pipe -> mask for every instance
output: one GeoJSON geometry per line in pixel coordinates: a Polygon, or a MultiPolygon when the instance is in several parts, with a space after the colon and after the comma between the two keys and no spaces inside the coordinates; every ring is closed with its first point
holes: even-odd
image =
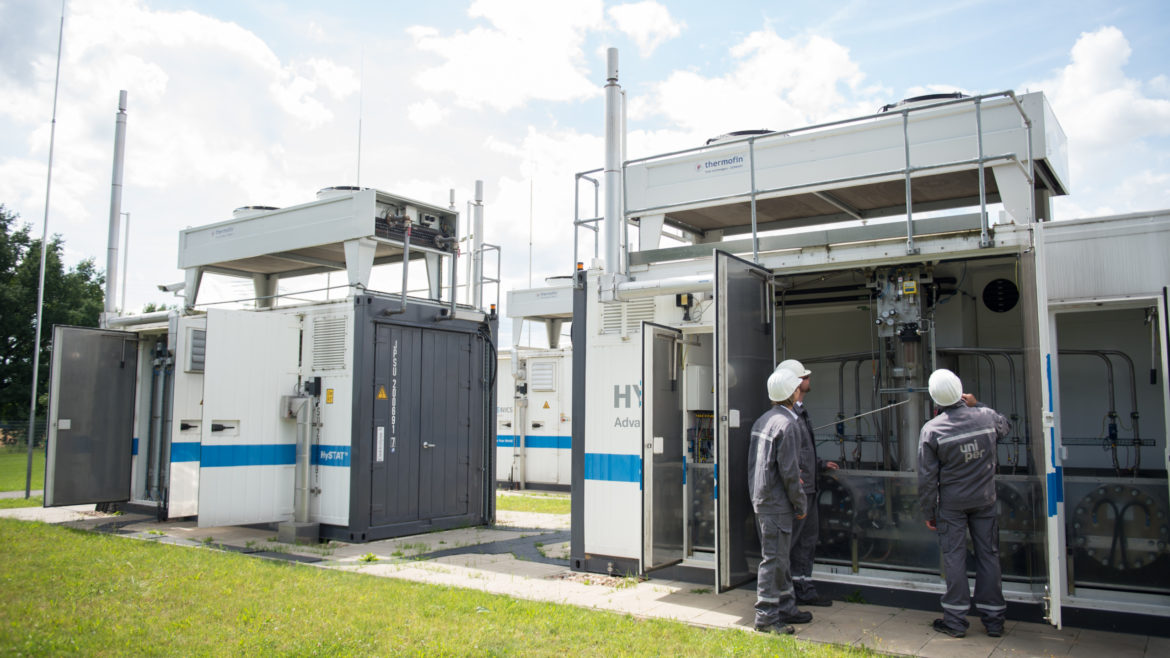
{"type": "Polygon", "coordinates": [[[120,90],[118,108],[116,122],[110,212],[107,254],[105,302],[105,314],[114,315],[117,310],[115,301],[118,289],[118,259],[123,177],[124,151],[126,127],[127,90],[120,90]]]}
{"type": "Polygon", "coordinates": [[[157,311],[140,315],[116,317],[109,318],[106,324],[108,328],[125,327],[152,323],[167,320],[171,311],[157,311]]]}
{"type": "Polygon", "coordinates": [[[714,284],[714,276],[710,274],[702,274],[655,280],[630,281],[619,284],[615,287],[615,299],[622,301],[691,292],[712,292],[714,284]]]}
{"type": "Polygon", "coordinates": [[[1135,459],[1133,470],[1135,476],[1140,468],[1141,458],[1141,447],[1139,427],[1139,416],[1137,404],[1136,385],[1136,371],[1132,360],[1126,353],[1116,350],[1101,350],[1102,354],[1110,356],[1117,356],[1126,362],[1130,375],[1131,401],[1131,412],[1132,430],[1134,442],[1135,459]]]}
{"type": "Polygon", "coordinates": [[[440,236],[435,238],[436,245],[441,246],[451,246],[452,250],[449,258],[450,298],[446,309],[435,318],[440,321],[454,319],[456,310],[457,274],[457,248],[454,247],[458,240],[453,237],[444,237],[440,236]]]}
{"type": "Polygon", "coordinates": [[[618,50],[612,47],[607,49],[607,55],[605,95],[605,166],[604,175],[606,200],[604,220],[606,249],[604,267],[605,273],[621,273],[623,269],[620,259],[621,249],[621,235],[623,220],[621,216],[621,110],[620,87],[618,83],[618,50]]]}
{"type": "Polygon", "coordinates": [[[126,307],[125,301],[126,297],[126,284],[128,268],[129,235],[130,233],[130,212],[122,213],[126,219],[124,236],[123,236],[121,282],[121,291],[119,309],[119,313],[125,313],[126,307]]]}
{"type": "Polygon", "coordinates": [[[309,447],[309,429],[310,423],[308,417],[311,407],[310,403],[312,398],[304,396],[292,398],[294,404],[298,404],[296,411],[297,431],[297,453],[295,470],[296,486],[294,493],[294,521],[298,523],[309,523],[309,490],[310,486],[309,477],[310,472],[309,465],[310,460],[309,447]]]}
{"type": "Polygon", "coordinates": [[[173,423],[174,372],[175,359],[168,349],[163,372],[163,397],[161,407],[162,417],[161,432],[158,443],[159,447],[158,453],[160,458],[161,466],[157,476],[158,487],[160,491],[160,507],[166,504],[169,498],[169,473],[171,438],[173,423]]]}
{"type": "Polygon", "coordinates": [[[473,207],[472,238],[472,269],[470,285],[472,292],[471,306],[482,311],[483,277],[483,209],[484,185],[482,180],[475,180],[475,194],[473,207]]]}
{"type": "Polygon", "coordinates": [[[397,309],[388,308],[382,311],[382,315],[387,316],[400,314],[406,311],[408,303],[407,299],[410,249],[412,232],[412,224],[409,218],[404,218],[405,227],[403,244],[402,267],[402,279],[400,295],[400,303],[397,309]]]}
{"type": "Polygon", "coordinates": [[[156,355],[152,362],[151,379],[150,418],[146,447],[149,454],[147,486],[148,499],[157,500],[160,462],[159,445],[159,440],[162,430],[162,420],[163,394],[162,390],[164,376],[162,359],[157,356],[157,343],[155,349],[156,355]]]}

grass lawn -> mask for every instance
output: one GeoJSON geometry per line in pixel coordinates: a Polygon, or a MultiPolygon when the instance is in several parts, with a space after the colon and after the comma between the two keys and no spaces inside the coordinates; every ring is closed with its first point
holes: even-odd
{"type": "Polygon", "coordinates": [[[557,655],[566,653],[594,655],[685,655],[704,654],[834,656],[870,656],[870,651],[805,643],[738,630],[714,630],[554,604],[527,601],[470,590],[413,583],[259,559],[231,553],[152,543],[0,518],[0,654],[226,654],[345,655],[356,654],[557,655]]]}
{"type": "MultiPolygon", "coordinates": [[[[0,450],[0,491],[24,491],[26,479],[27,446],[2,446],[0,450]]],[[[43,489],[43,484],[45,465],[45,454],[44,447],[34,448],[32,474],[31,489],[36,490],[43,489]]]]}
{"type": "Polygon", "coordinates": [[[43,496],[32,496],[28,499],[20,498],[0,498],[0,509],[7,509],[27,507],[39,507],[43,506],[43,496]]]}
{"type": "Polygon", "coordinates": [[[520,492],[501,492],[497,491],[497,510],[544,513],[549,514],[570,514],[570,499],[569,494],[537,492],[528,491],[520,492]]]}

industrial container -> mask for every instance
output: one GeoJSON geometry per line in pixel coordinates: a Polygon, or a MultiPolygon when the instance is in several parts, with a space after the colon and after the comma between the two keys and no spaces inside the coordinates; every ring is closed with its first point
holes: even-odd
{"type": "Polygon", "coordinates": [[[179,262],[187,269],[185,310],[113,319],[102,329],[54,327],[45,505],[128,503],[156,511],[161,518],[196,516],[200,526],[281,523],[292,539],[321,536],[359,542],[443,528],[490,523],[494,520],[496,315],[455,301],[457,212],[372,190],[330,188],[315,201],[288,208],[241,213],[229,221],[182,231],[179,262]],[[249,277],[256,283],[257,310],[197,309],[197,293],[203,271],[249,277]],[[281,306],[276,279],[333,270],[348,272],[341,299],[281,306]],[[410,297],[405,267],[400,294],[377,292],[367,288],[372,266],[422,260],[428,264],[428,297],[410,297]]]}
{"type": "MultiPolygon", "coordinates": [[[[605,227],[593,261],[576,275],[573,313],[572,566],[575,570],[687,578],[724,591],[753,580],[760,552],[746,485],[748,432],[768,406],[766,379],[780,359],[797,358],[813,371],[809,407],[820,456],[842,465],[823,479],[818,500],[821,528],[814,579],[893,601],[942,592],[938,543],[916,510],[916,450],[920,428],[933,412],[925,381],[935,367],[953,368],[971,393],[1011,418],[1012,433],[999,444],[1000,551],[1010,615],[1042,617],[1055,624],[1111,615],[1146,621],[1170,612],[1170,503],[1168,497],[1167,287],[1170,283],[1170,212],[1053,222],[1049,197],[1068,193],[1065,136],[1042,93],[999,93],[906,105],[856,119],[738,139],[622,163],[620,121],[607,120],[605,217],[576,217],[575,229],[605,227]]],[[[615,55],[607,87],[607,118],[620,114],[615,55]]]]}

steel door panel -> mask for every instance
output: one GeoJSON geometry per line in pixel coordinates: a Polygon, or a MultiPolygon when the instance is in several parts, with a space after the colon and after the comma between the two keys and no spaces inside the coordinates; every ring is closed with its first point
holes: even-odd
{"type": "Polygon", "coordinates": [[[682,334],[678,330],[649,323],[643,323],[643,350],[642,461],[642,505],[643,517],[642,571],[646,572],[678,563],[684,558],[684,475],[682,403],[678,341],[682,334]]]}
{"type": "Polygon", "coordinates": [[[753,422],[768,409],[767,380],[774,368],[774,295],[770,272],[756,265],[717,250],[714,254],[715,270],[715,329],[716,351],[715,366],[717,419],[715,449],[716,475],[716,584],[718,591],[725,591],[754,578],[747,558],[758,553],[759,542],[746,483],[750,433],[753,422]]]}
{"type": "Polygon", "coordinates": [[[374,399],[374,426],[371,432],[371,526],[379,526],[411,522],[419,520],[420,419],[418,411],[420,394],[418,383],[423,334],[419,329],[378,323],[375,330],[374,399]]]}
{"type": "Polygon", "coordinates": [[[137,334],[80,327],[54,326],[53,331],[44,503],[45,507],[125,501],[130,499],[133,438],[134,405],[137,374],[137,334]]]}
{"type": "Polygon", "coordinates": [[[421,395],[419,410],[421,444],[419,466],[419,517],[426,520],[465,515],[468,511],[468,470],[470,459],[470,375],[471,335],[429,330],[424,334],[422,344],[423,367],[419,373],[421,395]]]}

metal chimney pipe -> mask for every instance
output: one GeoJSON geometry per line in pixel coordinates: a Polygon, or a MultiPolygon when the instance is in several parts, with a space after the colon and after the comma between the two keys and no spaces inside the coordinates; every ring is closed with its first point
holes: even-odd
{"type": "Polygon", "coordinates": [[[483,180],[476,180],[475,185],[475,192],[473,210],[472,239],[472,279],[470,283],[472,290],[472,306],[477,309],[482,309],[483,278],[483,180]]]}
{"type": "Polygon", "coordinates": [[[622,138],[621,89],[618,83],[618,50],[612,47],[607,49],[607,82],[605,86],[605,156],[604,175],[606,200],[604,217],[605,235],[605,252],[604,271],[608,273],[620,273],[623,269],[620,259],[621,249],[621,231],[623,222],[621,204],[621,174],[622,138]]]}
{"type": "Polygon", "coordinates": [[[124,152],[127,112],[127,90],[120,90],[116,124],[108,240],[105,297],[105,315],[112,316],[117,312],[116,297],[118,289],[118,259],[123,177],[124,152]]]}

